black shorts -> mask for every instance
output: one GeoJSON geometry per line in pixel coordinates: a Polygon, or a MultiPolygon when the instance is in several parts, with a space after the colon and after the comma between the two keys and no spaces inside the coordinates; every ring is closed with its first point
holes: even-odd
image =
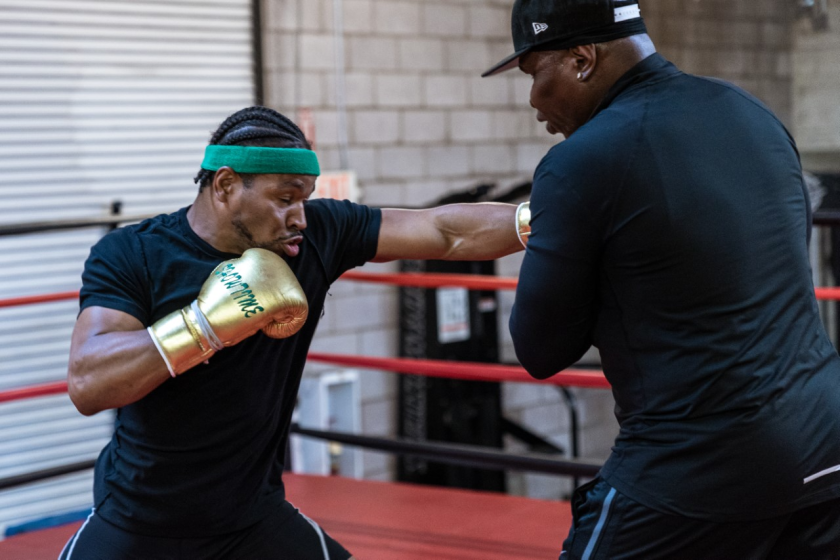
{"type": "Polygon", "coordinates": [[[315,523],[287,502],[279,510],[255,525],[237,532],[209,538],[189,539],[144,536],[128,532],[105,521],[93,512],[66,545],[59,556],[59,560],[347,560],[352,555],[315,523]]]}
{"type": "Polygon", "coordinates": [[[840,560],[840,500],[836,499],[782,516],[760,521],[746,522],[718,523],[664,514],[646,507],[619,493],[599,477],[575,490],[572,502],[573,524],[559,560],[748,560],[840,560]]]}

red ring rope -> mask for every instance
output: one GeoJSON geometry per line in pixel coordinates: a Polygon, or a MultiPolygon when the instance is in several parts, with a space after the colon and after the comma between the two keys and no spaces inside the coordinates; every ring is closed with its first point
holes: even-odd
{"type": "MultiPolygon", "coordinates": [[[[378,273],[355,271],[350,271],[341,276],[342,280],[367,282],[410,287],[435,288],[440,287],[461,287],[477,290],[515,290],[518,278],[483,275],[456,274],[444,273],[378,273]]],[[[0,308],[56,301],[76,299],[80,295],[77,291],[44,295],[23,297],[0,300],[0,308]]],[[[815,289],[816,299],[821,300],[840,301],[840,287],[822,287],[815,289]]]]}
{"type": "Polygon", "coordinates": [[[76,291],[74,292],[66,292],[44,295],[22,297],[0,300],[0,308],[19,306],[56,301],[70,300],[78,298],[80,292],[76,291]]]}
{"type": "Polygon", "coordinates": [[[530,376],[522,367],[488,363],[415,359],[411,358],[389,358],[313,353],[309,353],[308,360],[346,366],[350,366],[453,379],[499,382],[503,381],[532,383],[589,388],[611,388],[602,372],[589,370],[571,369],[564,370],[545,380],[539,380],[530,376]]]}
{"type": "Polygon", "coordinates": [[[38,397],[66,393],[67,391],[67,383],[63,381],[39,385],[4,391],[0,392],[0,403],[4,402],[8,402],[38,397]]]}
{"type": "MultiPolygon", "coordinates": [[[[312,361],[339,365],[381,370],[443,378],[478,381],[536,383],[561,386],[570,386],[586,388],[610,388],[609,384],[601,371],[568,369],[542,381],[531,377],[522,367],[487,363],[464,362],[402,358],[386,358],[318,353],[310,353],[307,358],[312,361]]],[[[63,381],[9,390],[0,392],[0,403],[63,393],[67,392],[67,383],[63,381]]]]}
{"type": "Polygon", "coordinates": [[[373,273],[357,271],[350,271],[341,276],[341,280],[359,281],[375,283],[382,283],[401,286],[430,288],[445,287],[462,287],[475,290],[514,290],[518,282],[517,278],[480,275],[444,273],[373,273]]]}
{"type": "Polygon", "coordinates": [[[818,300],[829,300],[836,301],[840,300],[840,288],[836,287],[819,287],[815,289],[815,295],[818,300]]]}

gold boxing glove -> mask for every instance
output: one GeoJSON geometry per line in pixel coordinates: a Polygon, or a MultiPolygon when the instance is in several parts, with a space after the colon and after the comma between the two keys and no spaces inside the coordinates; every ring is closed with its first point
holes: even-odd
{"type": "Polygon", "coordinates": [[[206,360],[222,348],[232,346],[262,329],[267,335],[277,339],[294,335],[304,325],[308,312],[308,305],[305,294],[290,268],[280,256],[265,249],[247,249],[241,257],[221,262],[204,283],[196,300],[191,304],[160,319],[147,329],[173,377],[206,360]]]}
{"type": "Polygon", "coordinates": [[[531,217],[530,208],[530,201],[521,203],[517,208],[516,213],[516,228],[517,234],[524,248],[527,247],[527,242],[531,232],[530,221],[531,217]]]}

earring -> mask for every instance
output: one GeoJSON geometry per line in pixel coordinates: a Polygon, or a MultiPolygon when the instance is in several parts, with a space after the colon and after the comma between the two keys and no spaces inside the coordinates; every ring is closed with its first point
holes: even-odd
{"type": "Polygon", "coordinates": [[[581,81],[583,78],[582,72],[578,72],[577,77],[578,81],[581,81]]]}

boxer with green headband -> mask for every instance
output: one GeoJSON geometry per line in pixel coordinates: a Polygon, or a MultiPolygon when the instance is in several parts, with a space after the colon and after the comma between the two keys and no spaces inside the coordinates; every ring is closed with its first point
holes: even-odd
{"type": "Polygon", "coordinates": [[[378,209],[342,200],[311,199],[321,166],[301,130],[285,117],[265,107],[252,107],[229,116],[212,137],[195,180],[201,187],[191,206],[107,234],[92,250],[83,275],[80,312],[73,335],[69,375],[70,397],[84,415],[119,407],[119,423],[95,470],[95,511],[73,539],[72,558],[325,558],[347,560],[351,553],[284,499],[282,450],[286,449],[292,414],[308,351],[332,283],[348,270],[371,261],[411,259],[489,260],[522,250],[517,231],[524,231],[524,211],[517,220],[516,205],[491,203],[453,205],[420,210],[378,209]]]}

